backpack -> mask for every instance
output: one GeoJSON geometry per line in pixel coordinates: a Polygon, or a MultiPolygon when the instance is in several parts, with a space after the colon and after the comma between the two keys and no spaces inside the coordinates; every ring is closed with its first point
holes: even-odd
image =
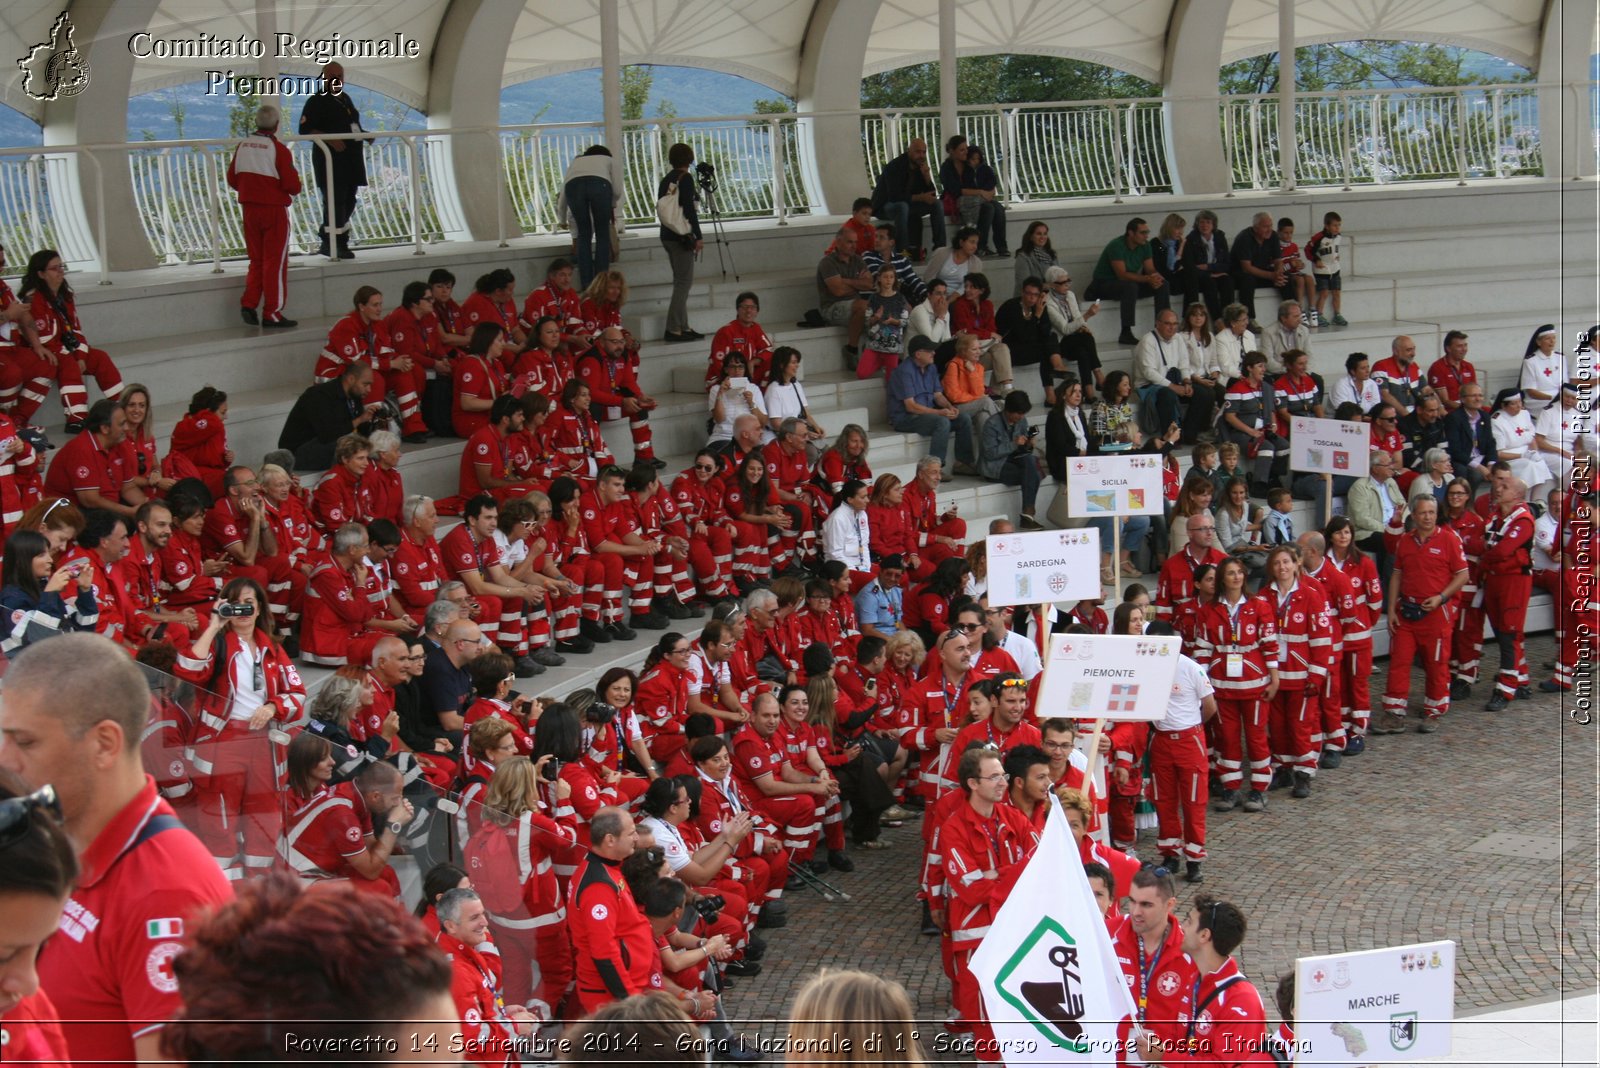
{"type": "Polygon", "coordinates": [[[513,916],[525,912],[523,868],[511,845],[511,828],[503,828],[486,820],[467,844],[464,853],[473,886],[490,914],[498,916],[513,916]]]}

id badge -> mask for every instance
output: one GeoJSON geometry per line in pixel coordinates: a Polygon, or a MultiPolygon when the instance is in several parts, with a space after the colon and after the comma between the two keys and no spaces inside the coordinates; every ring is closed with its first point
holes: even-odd
{"type": "Polygon", "coordinates": [[[1243,677],[1244,671],[1244,656],[1240,653],[1227,653],[1226,658],[1226,674],[1228,678],[1238,679],[1243,677]]]}

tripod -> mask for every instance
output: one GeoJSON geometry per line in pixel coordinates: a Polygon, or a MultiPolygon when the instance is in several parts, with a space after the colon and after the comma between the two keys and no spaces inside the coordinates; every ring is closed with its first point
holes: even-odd
{"type": "Polygon", "coordinates": [[[701,163],[697,169],[697,183],[702,193],[714,236],[713,241],[717,248],[722,277],[725,282],[731,265],[735,282],[740,281],[731,245],[727,239],[725,229],[716,198],[718,188],[714,170],[709,163],[701,163]],[[726,258],[724,258],[724,246],[726,246],[726,258]]]}

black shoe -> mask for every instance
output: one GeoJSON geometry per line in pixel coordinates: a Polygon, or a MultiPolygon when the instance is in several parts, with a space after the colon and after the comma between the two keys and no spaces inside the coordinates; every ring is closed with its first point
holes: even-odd
{"type": "Polygon", "coordinates": [[[649,465],[659,470],[667,468],[666,461],[656,458],[645,459],[635,457],[634,466],[649,465]]]}
{"type": "Polygon", "coordinates": [[[593,651],[595,643],[586,638],[580,636],[570,641],[556,641],[555,650],[564,656],[583,655],[593,651]]]}
{"type": "Polygon", "coordinates": [[[730,1040],[721,1040],[715,1044],[713,1052],[714,1059],[734,1063],[751,1063],[763,1060],[765,1055],[759,1048],[747,1043],[742,1035],[730,1040]]]}
{"type": "Polygon", "coordinates": [[[607,627],[599,621],[585,618],[580,621],[579,628],[582,637],[597,645],[610,643],[613,639],[607,627]]]}
{"type": "Polygon", "coordinates": [[[1186,863],[1184,878],[1185,883],[1196,884],[1205,881],[1201,872],[1201,862],[1190,861],[1186,863]]]}
{"type": "Polygon", "coordinates": [[[656,597],[652,603],[652,611],[658,614],[666,616],[669,620],[679,620],[693,617],[694,613],[684,605],[675,597],[656,597]]]}
{"type": "Polygon", "coordinates": [[[827,860],[827,866],[840,872],[852,872],[855,868],[853,860],[842,850],[830,850],[827,860]]]}
{"type": "Polygon", "coordinates": [[[637,638],[636,632],[620,622],[615,622],[607,625],[607,630],[614,640],[625,642],[631,641],[637,638]]]}
{"type": "Polygon", "coordinates": [[[1351,736],[1346,739],[1343,755],[1347,757],[1358,756],[1365,752],[1365,736],[1351,736]]]}
{"type": "Polygon", "coordinates": [[[347,246],[342,246],[339,248],[338,257],[341,260],[355,259],[355,253],[347,246]]]}
{"type": "Polygon", "coordinates": [[[322,257],[328,257],[330,253],[328,242],[323,241],[318,247],[314,253],[315,256],[322,257]]]}
{"type": "Polygon", "coordinates": [[[1171,873],[1177,872],[1179,868],[1180,856],[1172,854],[1161,854],[1158,866],[1171,873]]]}
{"type": "Polygon", "coordinates": [[[1273,773],[1268,790],[1278,790],[1290,786],[1293,781],[1294,772],[1292,768],[1286,765],[1280,765],[1273,773]]]}
{"type": "Polygon", "coordinates": [[[1570,687],[1562,685],[1553,679],[1541,681],[1538,685],[1538,691],[1545,693],[1561,693],[1570,692],[1570,687]]]}
{"type": "Polygon", "coordinates": [[[770,910],[774,902],[769,902],[763,906],[756,925],[758,929],[778,929],[787,926],[787,914],[783,912],[774,913],[770,910]]]}
{"type": "Polygon", "coordinates": [[[664,615],[653,610],[642,613],[633,613],[630,618],[629,625],[636,630],[666,630],[670,623],[669,619],[664,615]]]}
{"type": "Polygon", "coordinates": [[[929,904],[925,899],[922,903],[922,915],[920,933],[926,936],[940,935],[942,929],[933,921],[929,904]]]}
{"type": "Polygon", "coordinates": [[[752,977],[760,974],[762,968],[761,963],[747,959],[740,961],[732,961],[723,966],[723,973],[737,977],[752,977]]]}
{"type": "Polygon", "coordinates": [[[1045,529],[1043,525],[1035,516],[1024,513],[1020,516],[1019,528],[1026,531],[1039,531],[1045,529]]]}
{"type": "Polygon", "coordinates": [[[744,958],[750,960],[762,960],[766,951],[768,943],[751,935],[744,949],[744,958]]]}
{"type": "Polygon", "coordinates": [[[1325,749],[1321,754],[1319,761],[1319,768],[1329,770],[1338,768],[1342,762],[1342,752],[1332,749],[1325,749]]]}
{"type": "Polygon", "coordinates": [[[537,663],[547,667],[557,667],[562,666],[566,663],[565,658],[551,649],[542,648],[532,652],[529,657],[537,663]]]}
{"type": "Polygon", "coordinates": [[[514,667],[514,675],[520,678],[533,677],[544,673],[545,667],[529,657],[516,657],[514,667]]]}
{"type": "Polygon", "coordinates": [[[298,659],[300,652],[300,647],[297,637],[292,634],[288,634],[282,639],[280,644],[286,656],[292,659],[298,659]]]}
{"type": "Polygon", "coordinates": [[[1468,699],[1471,695],[1471,685],[1466,679],[1458,678],[1451,682],[1449,697],[1456,701],[1468,699]]]}
{"type": "Polygon", "coordinates": [[[669,343],[687,342],[694,339],[686,332],[666,331],[663,336],[664,342],[669,343]]]}
{"type": "Polygon", "coordinates": [[[1267,800],[1264,794],[1258,790],[1250,790],[1246,796],[1242,806],[1244,811],[1255,813],[1264,811],[1267,806],[1267,800]]]}
{"type": "Polygon", "coordinates": [[[1503,710],[1508,707],[1510,701],[1504,694],[1497,689],[1485,706],[1487,711],[1496,712],[1503,710]]]}
{"type": "Polygon", "coordinates": [[[425,431],[420,431],[402,436],[402,441],[407,444],[423,444],[430,440],[430,434],[425,431]]]}
{"type": "Polygon", "coordinates": [[[241,318],[245,324],[253,326],[260,326],[260,318],[255,308],[241,306],[240,311],[241,318]]]}
{"type": "Polygon", "coordinates": [[[1129,331],[1122,331],[1118,339],[1118,344],[1131,347],[1138,345],[1138,339],[1129,331]]]}
{"type": "Polygon", "coordinates": [[[298,327],[298,322],[290,319],[279,317],[281,318],[265,320],[261,324],[264,329],[290,329],[298,327]]]}
{"type": "Polygon", "coordinates": [[[86,426],[83,420],[69,420],[64,427],[64,432],[69,435],[76,435],[82,432],[86,426]]]}
{"type": "Polygon", "coordinates": [[[1529,685],[1518,686],[1515,692],[1515,696],[1517,700],[1527,700],[1532,698],[1533,693],[1529,685]]]}
{"type": "Polygon", "coordinates": [[[1232,811],[1240,806],[1239,792],[1236,790],[1222,789],[1212,805],[1212,810],[1219,813],[1232,811]]]}
{"type": "Polygon", "coordinates": [[[1311,777],[1309,773],[1302,771],[1295,771],[1293,775],[1294,783],[1291,793],[1291,797],[1299,799],[1309,798],[1311,791],[1311,777]]]}
{"type": "Polygon", "coordinates": [[[784,886],[785,891],[800,891],[805,889],[808,885],[804,877],[797,872],[790,874],[784,886]]]}
{"type": "Polygon", "coordinates": [[[813,875],[825,875],[829,869],[829,861],[825,858],[815,858],[805,863],[813,875]]]}

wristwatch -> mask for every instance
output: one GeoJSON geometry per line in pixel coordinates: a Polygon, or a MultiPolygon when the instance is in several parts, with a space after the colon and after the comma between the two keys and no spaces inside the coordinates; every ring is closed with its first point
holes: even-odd
{"type": "Polygon", "coordinates": [[[396,821],[392,821],[387,824],[387,827],[390,832],[397,837],[400,835],[403,829],[403,823],[396,821]]]}

